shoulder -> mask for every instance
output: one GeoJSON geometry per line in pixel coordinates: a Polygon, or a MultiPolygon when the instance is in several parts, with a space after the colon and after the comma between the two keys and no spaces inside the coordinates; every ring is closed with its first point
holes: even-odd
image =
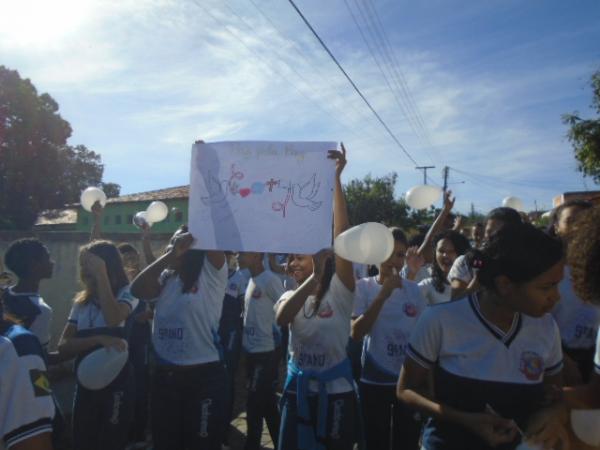
{"type": "Polygon", "coordinates": [[[349,290],[340,279],[337,274],[334,274],[331,280],[330,287],[324,297],[331,296],[336,297],[336,299],[340,297],[345,298],[354,298],[354,292],[349,290]]]}
{"type": "Polygon", "coordinates": [[[7,339],[11,341],[16,351],[19,356],[32,355],[37,355],[43,358],[43,351],[40,343],[37,337],[27,329],[19,325],[12,325],[7,328],[3,334],[7,339]]]}

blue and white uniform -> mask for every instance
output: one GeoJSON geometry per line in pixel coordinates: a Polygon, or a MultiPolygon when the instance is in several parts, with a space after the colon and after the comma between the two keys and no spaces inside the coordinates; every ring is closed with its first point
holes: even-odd
{"type": "Polygon", "coordinates": [[[152,387],[152,431],[155,450],[167,450],[183,448],[193,448],[220,449],[223,434],[225,427],[224,421],[227,405],[227,374],[222,359],[218,330],[227,281],[228,270],[226,263],[218,270],[205,255],[202,268],[197,280],[188,292],[182,292],[183,282],[177,274],[167,271],[160,278],[162,289],[155,301],[152,340],[157,360],[157,365],[152,387]]]}
{"type": "MultiPolygon", "coordinates": [[[[99,390],[89,390],[77,382],[74,400],[73,413],[73,445],[75,450],[84,450],[94,448],[111,448],[117,450],[123,449],[128,442],[130,425],[133,418],[135,400],[134,395],[135,390],[132,364],[128,362],[114,380],[107,386],[99,390]]],[[[102,335],[126,339],[125,320],[116,326],[108,326],[100,306],[93,298],[84,303],[74,303],[68,318],[68,323],[77,328],[76,337],[83,338],[102,335]]],[[[137,307],[138,300],[130,294],[129,286],[125,286],[117,293],[116,298],[117,303],[127,305],[130,313],[137,307]]],[[[84,356],[96,349],[90,349],[90,351],[79,355],[76,362],[77,365],[84,356]]]]}
{"type": "Polygon", "coordinates": [[[455,260],[448,274],[448,280],[450,283],[455,279],[462,281],[468,284],[474,277],[472,268],[469,267],[467,260],[466,255],[459,255],[455,260]]]}
{"type": "Polygon", "coordinates": [[[218,335],[218,328],[227,280],[227,265],[218,270],[205,258],[204,264],[198,280],[188,293],[182,293],[183,281],[177,276],[165,273],[162,278],[164,284],[158,298],[151,300],[156,304],[153,322],[153,333],[152,340],[159,364],[170,365],[192,365],[213,362],[221,360],[220,347],[218,335]]]}
{"type": "Polygon", "coordinates": [[[275,313],[273,307],[284,292],[283,286],[281,280],[272,271],[265,270],[257,276],[250,279],[245,293],[244,326],[243,349],[249,353],[257,353],[273,351],[276,347],[280,345],[280,333],[275,323],[275,313]]]}
{"type": "Polygon", "coordinates": [[[578,365],[584,381],[588,381],[593,367],[594,349],[598,327],[600,323],[600,306],[585,301],[578,297],[573,288],[570,269],[567,265],[565,269],[565,275],[559,285],[560,300],[551,312],[559,328],[562,341],[563,349],[578,365]]]}
{"type": "MultiPolygon", "coordinates": [[[[408,356],[422,367],[434,371],[434,384],[435,400],[460,410],[472,412],[484,412],[487,404],[503,417],[514,420],[522,428],[526,428],[528,418],[541,406],[544,395],[543,385],[544,377],[557,374],[561,371],[563,362],[559,330],[550,314],[537,318],[516,313],[509,332],[504,332],[487,320],[480,311],[477,295],[460,300],[429,307],[423,314],[413,332],[409,343],[408,356]]],[[[430,419],[425,429],[423,437],[423,447],[427,450],[457,449],[468,450],[490,449],[479,437],[452,423],[430,419]]],[[[513,449],[514,443],[500,448],[513,449]]]]}
{"type": "MultiPolygon", "coordinates": [[[[402,280],[402,287],[394,289],[383,305],[371,329],[363,340],[362,367],[360,382],[361,399],[367,450],[389,447],[390,435],[393,435],[393,449],[417,449],[420,435],[420,422],[414,419],[414,413],[397,400],[395,390],[397,379],[404,361],[410,335],[427,303],[421,294],[417,284],[408,280],[402,280]]],[[[378,282],[378,276],[360,279],[356,286],[356,294],[354,310],[354,316],[358,317],[366,313],[379,293],[382,287],[378,282]]]]}
{"type": "Polygon", "coordinates": [[[0,359],[0,448],[4,446],[9,449],[24,440],[40,434],[52,432],[52,421],[55,411],[48,380],[46,376],[46,368],[42,349],[38,340],[34,335],[21,326],[13,325],[6,327],[0,325],[0,359]]]}
{"type": "Polygon", "coordinates": [[[20,293],[14,292],[13,287],[10,287],[4,291],[2,297],[5,311],[14,317],[26,328],[36,335],[45,351],[50,340],[50,331],[52,316],[52,308],[44,302],[43,298],[37,293],[20,293]]]}
{"type": "Polygon", "coordinates": [[[435,287],[433,278],[429,277],[419,282],[418,285],[422,295],[427,301],[429,305],[435,305],[433,304],[443,303],[451,301],[451,292],[452,290],[449,284],[444,283],[442,292],[439,292],[435,287]]]}
{"type": "MultiPolygon", "coordinates": [[[[422,296],[417,284],[408,280],[402,280],[402,288],[394,289],[384,304],[373,326],[364,339],[362,357],[362,369],[361,382],[373,384],[395,386],[403,363],[411,332],[421,314],[428,305],[422,296]]],[[[354,316],[358,317],[365,313],[369,308],[381,289],[376,277],[362,278],[357,283],[354,310],[354,316]]]]}
{"type": "Polygon", "coordinates": [[[277,442],[279,430],[279,415],[276,392],[278,373],[278,367],[281,343],[281,332],[275,322],[275,313],[273,307],[284,292],[281,279],[275,274],[269,270],[265,270],[258,275],[250,278],[245,294],[244,327],[243,346],[247,354],[247,372],[248,386],[247,409],[247,422],[248,432],[245,450],[259,450],[264,418],[266,422],[273,442],[277,442]]]}
{"type": "MultiPolygon", "coordinates": [[[[328,290],[321,300],[318,310],[314,312],[316,296],[309,296],[304,305],[290,324],[290,358],[282,403],[281,429],[279,443],[279,450],[314,448],[351,448],[356,438],[356,400],[351,365],[347,355],[346,348],[350,332],[354,297],[354,293],[347,288],[334,273],[328,290]]],[[[288,291],[281,298],[280,303],[292,297],[293,291],[288,291]]]]}

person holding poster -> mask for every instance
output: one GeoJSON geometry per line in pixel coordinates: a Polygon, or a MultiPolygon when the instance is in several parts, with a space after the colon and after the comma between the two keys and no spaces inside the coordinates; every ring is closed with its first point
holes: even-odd
{"type": "MultiPolygon", "coordinates": [[[[275,306],[277,324],[281,326],[290,325],[290,359],[288,365],[288,375],[284,388],[278,450],[305,449],[351,450],[356,439],[358,409],[351,367],[346,351],[349,335],[354,296],[355,282],[352,263],[332,254],[330,250],[323,250],[313,256],[302,254],[292,254],[289,263],[290,269],[299,286],[296,290],[286,292],[275,306]]],[[[349,227],[346,205],[340,179],[341,174],[346,164],[346,151],[342,144],[342,151],[329,151],[329,158],[336,160],[334,190],[334,238],[349,227]]]]}
{"type": "Polygon", "coordinates": [[[219,450],[222,441],[227,403],[227,374],[219,352],[217,332],[227,281],[227,267],[223,251],[207,251],[191,249],[194,238],[183,225],[173,236],[165,254],[141,272],[132,283],[132,294],[140,299],[156,302],[152,339],[157,361],[151,396],[152,404],[152,432],[155,450],[171,450],[198,449],[219,450]]]}

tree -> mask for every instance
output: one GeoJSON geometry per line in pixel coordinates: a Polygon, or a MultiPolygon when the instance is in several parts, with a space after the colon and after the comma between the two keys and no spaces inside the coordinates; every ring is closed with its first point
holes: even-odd
{"type": "MultiPolygon", "coordinates": [[[[578,170],[582,172],[585,176],[591,176],[596,183],[600,183],[600,117],[586,120],[579,117],[578,112],[571,114],[565,114],[562,118],[563,122],[570,127],[567,135],[574,149],[575,155],[578,162],[578,170]]],[[[593,94],[591,107],[600,115],[600,69],[591,76],[591,83],[593,94]]]]}
{"type": "MultiPolygon", "coordinates": [[[[0,228],[30,229],[37,216],[42,210],[62,207],[66,203],[77,203],[81,189],[90,185],[100,185],[102,178],[103,166],[99,155],[83,146],[70,147],[67,143],[72,131],[69,123],[60,116],[58,103],[47,93],[39,95],[30,80],[21,78],[18,72],[0,65],[0,228]]],[[[116,185],[111,187],[114,194],[116,185]]]]}

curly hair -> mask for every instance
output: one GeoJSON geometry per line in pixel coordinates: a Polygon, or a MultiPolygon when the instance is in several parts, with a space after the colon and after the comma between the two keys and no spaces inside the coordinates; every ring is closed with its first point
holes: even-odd
{"type": "Polygon", "coordinates": [[[600,304],[600,207],[595,207],[582,212],[574,225],[571,242],[568,249],[568,261],[571,268],[571,272],[574,288],[577,294],[582,298],[588,301],[600,304]]]}

